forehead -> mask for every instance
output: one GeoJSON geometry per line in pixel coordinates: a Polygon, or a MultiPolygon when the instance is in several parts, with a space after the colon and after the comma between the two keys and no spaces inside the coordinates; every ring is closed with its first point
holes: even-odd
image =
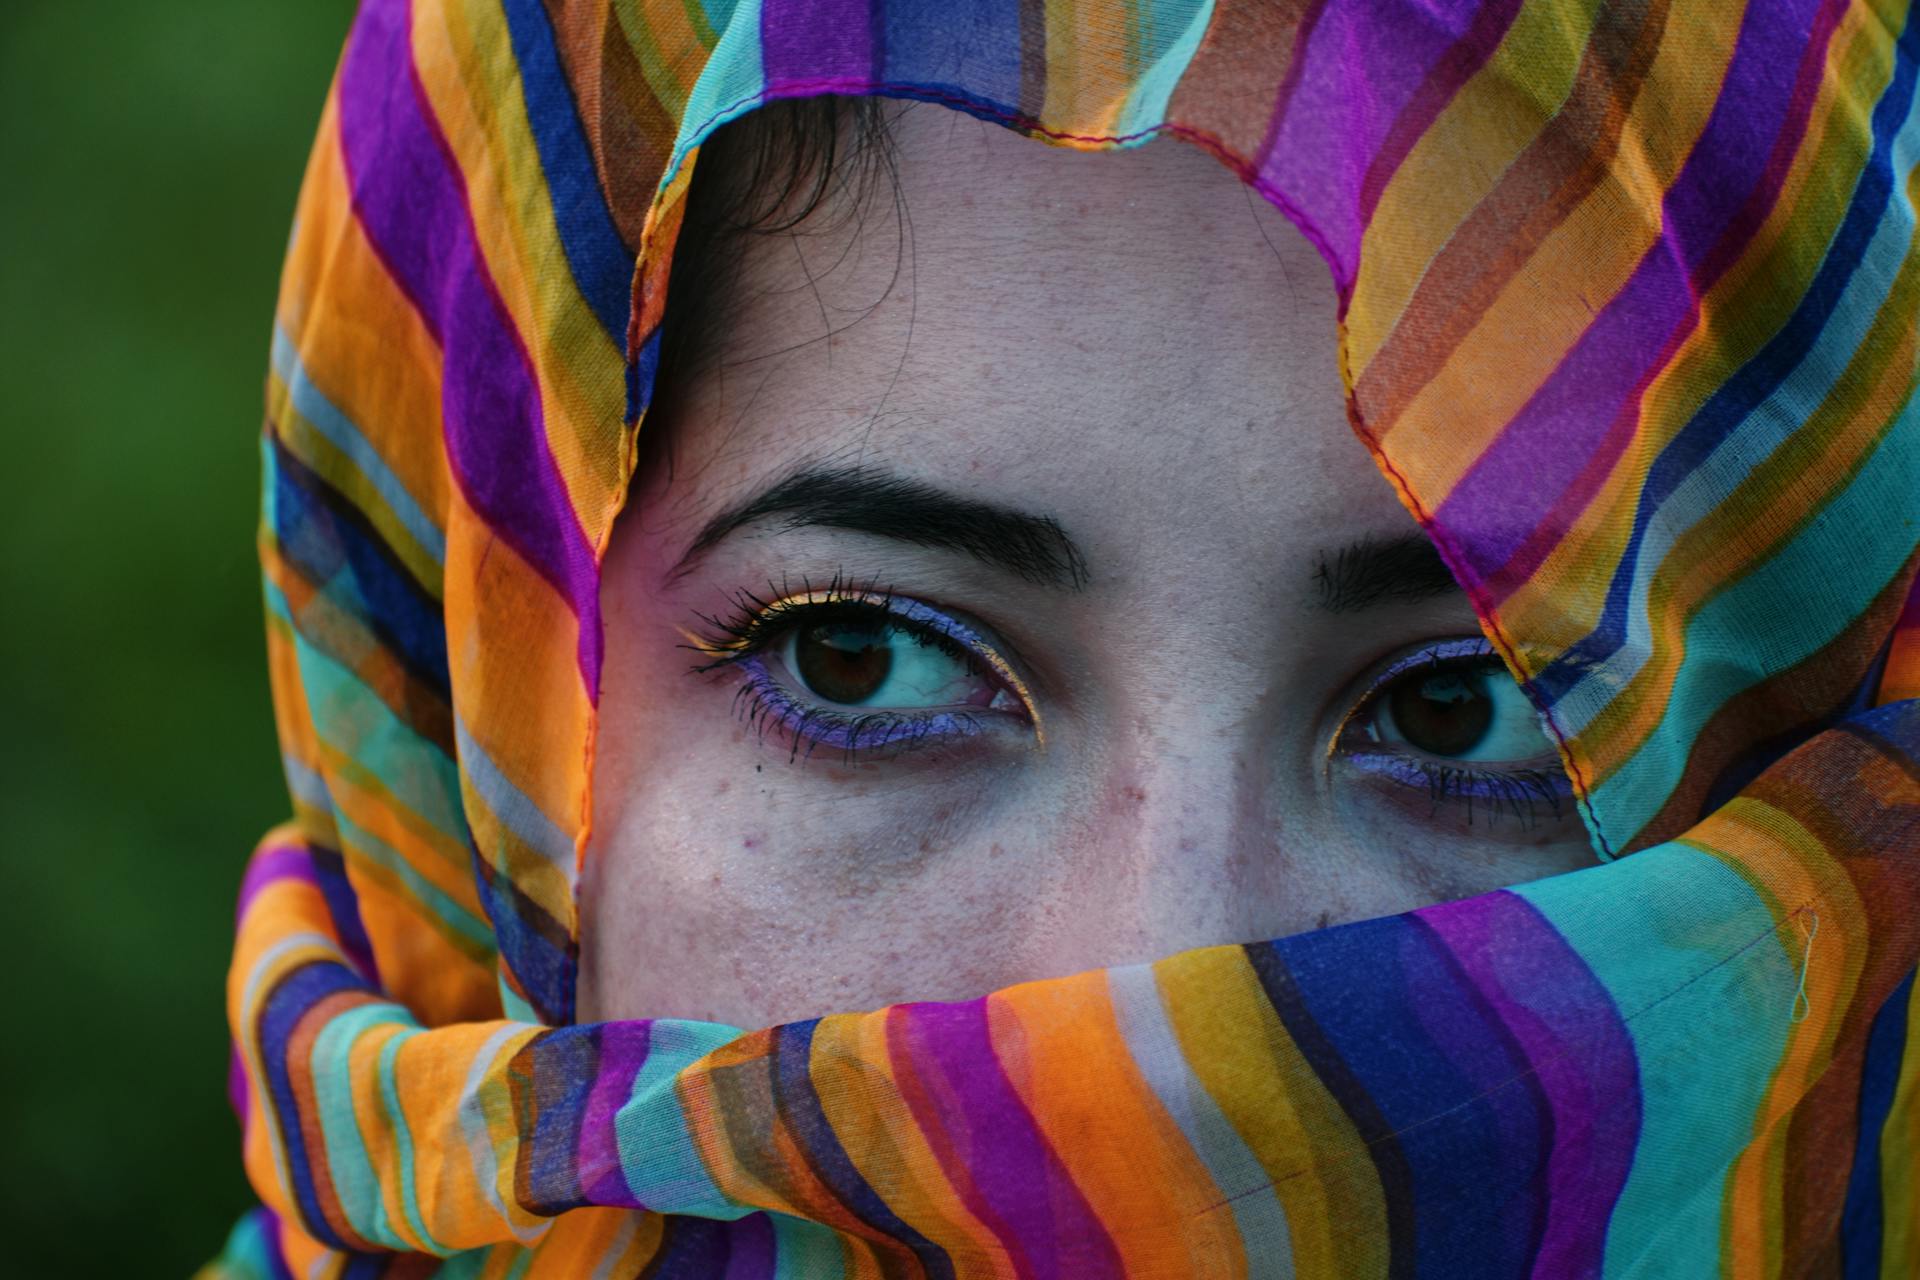
{"type": "Polygon", "coordinates": [[[734,295],[720,302],[719,350],[703,365],[672,424],[675,456],[697,458],[700,483],[674,496],[694,520],[800,462],[824,457],[883,464],[1004,501],[1114,525],[1113,489],[1129,492],[1137,520],[1196,522],[1208,510],[1259,536],[1280,536],[1276,516],[1374,526],[1405,519],[1347,426],[1336,362],[1336,297],[1321,258],[1285,218],[1200,148],[1169,138],[1122,152],[1089,153],[1048,146],[938,106],[912,103],[889,112],[893,163],[856,207],[842,189],[792,234],[746,238],[734,295]]]}

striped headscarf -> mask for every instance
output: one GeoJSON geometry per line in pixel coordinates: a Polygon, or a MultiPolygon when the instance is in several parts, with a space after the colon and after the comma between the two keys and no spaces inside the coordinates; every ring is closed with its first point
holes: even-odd
{"type": "Polygon", "coordinates": [[[261,1198],[207,1276],[1224,1277],[1920,1276],[1920,593],[1920,405],[1917,394],[1920,21],[1890,0],[362,0],[311,155],[273,330],[261,537],[271,671],[294,820],[264,840],[245,875],[228,997],[247,1170],[261,1198]],[[671,255],[702,139],[767,100],[827,93],[921,98],[1058,146],[1109,150],[1167,134],[1204,148],[1290,217],[1323,254],[1340,296],[1339,356],[1354,430],[1443,555],[1560,747],[1599,866],[1406,914],[1006,989],[969,1002],[911,1004],[752,1031],[684,1020],[574,1023],[578,874],[602,666],[599,571],[651,395],[671,255]]]}

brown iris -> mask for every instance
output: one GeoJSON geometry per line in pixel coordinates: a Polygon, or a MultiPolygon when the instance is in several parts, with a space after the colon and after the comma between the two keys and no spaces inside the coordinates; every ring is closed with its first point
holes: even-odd
{"type": "Polygon", "coordinates": [[[804,628],[794,639],[794,662],[796,673],[811,691],[831,702],[857,706],[873,696],[885,682],[893,664],[890,628],[846,622],[827,622],[804,628]]]}
{"type": "Polygon", "coordinates": [[[1417,673],[1397,681],[1387,698],[1394,725],[1410,745],[1435,757],[1463,756],[1481,742],[1491,726],[1494,708],[1481,673],[1458,671],[1417,673]]]}

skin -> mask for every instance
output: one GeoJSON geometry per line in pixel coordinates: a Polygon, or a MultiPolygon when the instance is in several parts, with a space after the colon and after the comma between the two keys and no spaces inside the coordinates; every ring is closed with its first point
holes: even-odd
{"type": "Polygon", "coordinates": [[[829,208],[789,234],[751,240],[719,353],[651,432],[671,432],[671,459],[644,467],[610,545],[603,588],[608,653],[595,772],[594,827],[582,888],[582,1018],[673,1016],[755,1026],[912,999],[964,999],[1011,984],[1411,909],[1575,868],[1593,860],[1583,828],[1565,801],[1497,815],[1355,766],[1341,728],[1385,662],[1435,641],[1480,636],[1458,592],[1333,613],[1317,603],[1315,564],[1354,540],[1403,538],[1415,527],[1348,427],[1336,365],[1336,296],[1317,254],[1293,227],[1207,154],[1175,139],[1092,156],[1044,146],[943,109],[922,105],[893,113],[902,220],[885,180],[863,219],[829,208]],[[1003,712],[973,738],[851,758],[745,722],[737,668],[696,674],[687,636],[741,591],[839,576],[940,606],[1001,639],[1046,732],[1003,712]],[[1034,584],[965,554],[849,531],[755,520],[681,564],[706,522],[800,468],[824,463],[891,474],[1056,521],[1084,553],[1088,582],[1078,590],[1034,584]]]}

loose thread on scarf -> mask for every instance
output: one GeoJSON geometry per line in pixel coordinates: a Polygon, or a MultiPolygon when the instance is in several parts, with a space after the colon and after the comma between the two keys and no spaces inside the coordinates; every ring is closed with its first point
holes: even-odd
{"type": "Polygon", "coordinates": [[[1791,1010],[1790,1021],[1797,1025],[1810,1015],[1811,1007],[1807,992],[1807,984],[1810,965],[1812,944],[1817,935],[1819,920],[1817,912],[1807,907],[1801,914],[1812,919],[1810,928],[1805,917],[1800,921],[1805,939],[1802,962],[1799,972],[1798,983],[1791,1010]]]}

